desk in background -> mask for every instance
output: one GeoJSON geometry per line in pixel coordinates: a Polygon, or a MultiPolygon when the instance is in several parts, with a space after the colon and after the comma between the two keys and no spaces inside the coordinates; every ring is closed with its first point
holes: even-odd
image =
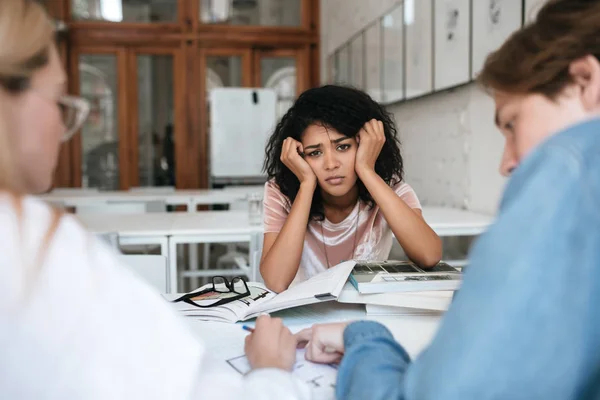
{"type": "MultiPolygon", "coordinates": [[[[260,256],[263,226],[250,224],[247,211],[205,211],[194,213],[161,213],[118,215],[79,215],[80,220],[94,233],[118,232],[122,244],[160,244],[162,253],[167,256],[169,268],[169,286],[172,292],[177,292],[177,244],[248,242],[250,246],[250,251],[248,276],[252,279],[257,278],[260,256]],[[165,244],[169,248],[165,251],[165,244]]],[[[441,236],[477,235],[483,233],[492,222],[493,217],[461,210],[423,207],[423,215],[433,230],[441,236]]],[[[188,271],[187,276],[206,276],[214,274],[214,270],[207,271],[188,271]]],[[[231,270],[227,275],[242,272],[238,270],[231,270]]]]}
{"type": "Polygon", "coordinates": [[[66,193],[62,192],[50,193],[38,196],[41,199],[50,203],[63,205],[65,207],[74,207],[92,205],[103,203],[136,202],[154,202],[158,201],[163,202],[168,205],[179,206],[186,206],[189,213],[196,211],[197,206],[204,205],[230,204],[235,202],[244,200],[248,194],[258,192],[262,194],[262,186],[251,186],[249,187],[241,187],[229,190],[225,189],[179,189],[171,191],[75,191],[66,193]]]}
{"type": "MultiPolygon", "coordinates": [[[[190,189],[160,190],[163,188],[144,188],[145,190],[124,191],[70,190],[58,190],[39,196],[40,199],[54,205],[66,208],[75,208],[87,206],[95,206],[113,203],[159,202],[173,206],[185,206],[188,213],[195,213],[200,205],[207,206],[222,204],[230,205],[244,201],[250,193],[263,193],[264,185],[255,186],[242,186],[225,189],[190,189]]],[[[128,219],[131,223],[118,224],[119,228],[111,229],[100,221],[100,229],[98,233],[116,232],[121,233],[121,226],[125,226],[123,245],[153,244],[161,245],[161,254],[167,256],[167,244],[165,235],[157,235],[152,232],[148,235],[141,235],[137,232],[133,233],[129,232],[129,228],[137,226],[134,220],[128,219]]],[[[196,246],[190,246],[189,261],[191,270],[196,270],[198,265],[198,250],[196,246]]],[[[158,217],[156,229],[162,230],[167,225],[167,218],[158,217]]],[[[204,248],[205,256],[203,266],[208,267],[208,245],[204,248]]],[[[107,222],[114,223],[115,219],[108,215],[107,222]]],[[[89,227],[94,230],[95,222],[89,227]]]]}
{"type": "Polygon", "coordinates": [[[449,236],[475,236],[484,233],[493,221],[493,217],[485,214],[477,213],[464,210],[444,207],[423,207],[423,217],[432,228],[440,237],[449,236]]]}

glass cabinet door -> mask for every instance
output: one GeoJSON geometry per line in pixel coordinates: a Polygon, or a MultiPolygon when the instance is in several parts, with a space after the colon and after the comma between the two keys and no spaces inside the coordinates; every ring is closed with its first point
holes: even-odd
{"type": "Polygon", "coordinates": [[[302,6],[303,0],[246,0],[242,1],[236,0],[202,0],[200,6],[200,22],[206,24],[219,24],[242,25],[283,27],[299,27],[302,22],[302,6]]]}
{"type": "Polygon", "coordinates": [[[137,130],[138,152],[137,156],[138,160],[137,171],[138,179],[137,186],[175,186],[174,122],[174,110],[173,55],[139,54],[136,57],[137,77],[137,103],[138,109],[137,130]]]}
{"type": "Polygon", "coordinates": [[[79,58],[79,80],[80,94],[90,102],[91,106],[90,114],[81,131],[81,151],[82,187],[92,187],[104,190],[119,190],[119,168],[118,95],[117,56],[113,54],[81,54],[79,58]]]}
{"type": "Polygon", "coordinates": [[[140,23],[167,22],[176,22],[178,14],[177,0],[71,0],[71,12],[73,20],[84,21],[134,22],[140,23]]]}
{"type": "Polygon", "coordinates": [[[262,52],[257,55],[257,62],[255,63],[257,82],[256,82],[259,87],[269,88],[274,89],[277,94],[277,119],[280,119],[292,105],[298,94],[297,70],[298,62],[296,53],[292,51],[272,52],[262,52]]]}
{"type": "Polygon", "coordinates": [[[350,66],[351,62],[350,53],[350,48],[349,44],[347,44],[337,51],[336,56],[336,68],[335,83],[342,85],[351,85],[351,76],[350,78],[351,70],[350,66]]]}

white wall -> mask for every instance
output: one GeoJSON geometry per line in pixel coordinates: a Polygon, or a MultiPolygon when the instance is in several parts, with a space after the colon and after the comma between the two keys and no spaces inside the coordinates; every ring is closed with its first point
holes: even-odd
{"type": "Polygon", "coordinates": [[[470,91],[463,88],[452,93],[447,93],[390,106],[389,110],[394,114],[402,145],[402,152],[405,163],[405,179],[416,191],[423,204],[459,207],[464,207],[468,191],[468,160],[465,151],[466,123],[470,97],[470,91]]]}
{"type": "Polygon", "coordinates": [[[406,181],[412,185],[424,204],[458,207],[481,212],[494,213],[500,197],[504,182],[498,171],[503,143],[502,137],[493,124],[494,109],[493,100],[474,83],[459,88],[388,107],[395,117],[403,148],[403,157],[405,161],[406,181]]]}
{"type": "MultiPolygon", "coordinates": [[[[405,163],[405,179],[416,191],[423,204],[459,207],[480,212],[495,213],[504,183],[498,172],[503,142],[493,123],[494,110],[493,101],[474,84],[461,87],[407,102],[394,104],[388,107],[395,117],[402,144],[402,152],[405,163]]],[[[335,49],[392,8],[398,0],[321,0],[322,70],[323,82],[327,81],[326,61],[335,49]]]]}
{"type": "Polygon", "coordinates": [[[496,211],[506,180],[500,175],[499,168],[504,142],[503,137],[494,124],[495,107],[493,100],[478,87],[474,83],[471,87],[471,95],[469,106],[467,126],[469,127],[465,143],[468,149],[468,165],[469,187],[467,194],[467,208],[474,211],[492,213],[496,211]]]}

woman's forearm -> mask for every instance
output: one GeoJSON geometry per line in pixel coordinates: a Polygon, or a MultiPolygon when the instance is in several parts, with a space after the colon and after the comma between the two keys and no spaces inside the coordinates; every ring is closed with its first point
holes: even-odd
{"type": "Polygon", "coordinates": [[[380,208],[387,222],[399,243],[409,258],[420,266],[429,267],[435,266],[441,258],[442,252],[442,246],[440,238],[428,225],[423,218],[407,205],[385,182],[375,171],[361,173],[360,178],[376,203],[380,208]]]}
{"type": "Polygon", "coordinates": [[[297,273],[301,259],[313,195],[316,185],[311,182],[306,184],[301,184],[298,193],[292,206],[289,214],[281,230],[273,243],[263,256],[260,267],[261,274],[268,288],[276,292],[280,292],[287,289],[297,273]]]}

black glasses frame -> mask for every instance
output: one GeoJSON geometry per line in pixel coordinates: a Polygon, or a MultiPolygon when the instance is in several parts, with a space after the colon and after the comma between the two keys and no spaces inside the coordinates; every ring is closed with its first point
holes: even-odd
{"type": "Polygon", "coordinates": [[[211,308],[226,304],[241,299],[250,295],[250,291],[244,278],[240,276],[235,277],[230,280],[223,276],[215,276],[211,278],[212,288],[208,288],[200,291],[192,292],[186,294],[172,301],[173,302],[183,302],[199,308],[211,308]],[[193,298],[210,292],[225,293],[237,293],[237,295],[223,299],[221,299],[214,303],[209,305],[200,305],[191,300],[193,298]],[[229,290],[225,291],[216,288],[215,279],[221,279],[225,286],[229,290]],[[245,290],[243,293],[237,292],[235,290],[235,283],[240,281],[244,284],[245,290]]]}

